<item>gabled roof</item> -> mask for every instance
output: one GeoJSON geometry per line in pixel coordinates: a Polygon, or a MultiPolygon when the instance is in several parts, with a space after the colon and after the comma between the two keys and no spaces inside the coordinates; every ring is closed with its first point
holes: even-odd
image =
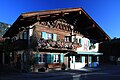
{"type": "Polygon", "coordinates": [[[90,38],[91,39],[95,39],[100,42],[103,41],[110,40],[110,38],[102,29],[87,13],[81,8],[68,8],[64,9],[50,10],[40,11],[32,12],[22,13],[18,18],[13,24],[10,28],[4,35],[3,37],[11,37],[18,33],[19,29],[19,28],[24,27],[30,26],[31,25],[38,21],[45,20],[47,19],[45,18],[49,19],[56,17],[57,17],[57,18],[61,16],[61,17],[63,16],[67,19],[69,23],[75,26],[75,30],[77,30],[86,37],[90,38]],[[76,20],[76,24],[75,22],[76,20]]]}

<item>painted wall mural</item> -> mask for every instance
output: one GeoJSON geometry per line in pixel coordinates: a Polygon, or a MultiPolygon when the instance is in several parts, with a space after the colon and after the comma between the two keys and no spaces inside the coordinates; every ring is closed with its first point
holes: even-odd
{"type": "Polygon", "coordinates": [[[89,39],[87,38],[81,38],[81,41],[79,42],[82,46],[78,48],[77,47],[77,51],[88,52],[98,52],[99,47],[99,43],[91,43],[89,39]]]}

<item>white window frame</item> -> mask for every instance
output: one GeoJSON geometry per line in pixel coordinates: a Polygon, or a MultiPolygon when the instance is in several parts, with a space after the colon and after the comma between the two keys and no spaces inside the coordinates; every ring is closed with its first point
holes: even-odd
{"type": "Polygon", "coordinates": [[[55,63],[59,63],[60,61],[60,54],[54,54],[54,57],[53,62],[55,63]]]}
{"type": "Polygon", "coordinates": [[[38,54],[41,56],[39,57],[40,61],[37,63],[41,64],[39,63],[45,63],[45,54],[38,54]]]}

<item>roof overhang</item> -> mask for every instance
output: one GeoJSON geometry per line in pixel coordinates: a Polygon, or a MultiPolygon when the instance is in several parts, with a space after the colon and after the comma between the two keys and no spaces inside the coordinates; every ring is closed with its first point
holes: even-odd
{"type": "Polygon", "coordinates": [[[108,40],[112,39],[100,28],[100,27],[85,11],[81,8],[67,8],[69,9],[65,9],[51,10],[42,11],[32,12],[22,13],[18,18],[9,29],[4,35],[3,37],[11,37],[18,33],[20,28],[23,27],[27,27],[37,22],[43,20],[41,19],[45,20],[46,18],[50,20],[51,18],[54,19],[52,18],[60,16],[68,18],[70,18],[66,20],[72,20],[68,22],[73,25],[77,27],[75,27],[75,30],[80,30],[78,31],[84,35],[84,36],[89,38],[90,39],[94,39],[98,41],[99,42],[105,41],[108,40]],[[73,21],[75,21],[74,19],[78,20],[78,23],[77,21],[76,25],[73,24],[73,21]]]}

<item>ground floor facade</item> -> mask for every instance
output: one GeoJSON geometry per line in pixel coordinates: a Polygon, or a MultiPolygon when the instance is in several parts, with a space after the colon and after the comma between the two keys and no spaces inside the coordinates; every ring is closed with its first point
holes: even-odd
{"type": "MultiPolygon", "coordinates": [[[[98,67],[99,65],[99,55],[85,54],[79,54],[77,53],[76,55],[72,55],[68,56],[68,61],[67,59],[68,63],[68,68],[73,69],[80,69],[86,67],[98,67]]],[[[85,53],[86,53],[86,52],[85,51],[85,53]]],[[[66,62],[66,61],[65,60],[65,62],[66,62]]]]}
{"type": "Polygon", "coordinates": [[[21,71],[28,71],[28,70],[33,72],[46,71],[57,69],[55,70],[75,69],[79,69],[78,70],[85,67],[98,67],[99,65],[99,56],[101,55],[96,55],[91,52],[92,53],[80,52],[77,53],[75,52],[60,53],[56,52],[42,52],[34,51],[22,50],[20,51],[14,51],[9,53],[7,52],[8,53],[3,53],[2,56],[2,63],[4,64],[8,64],[14,68],[21,71]]]}

